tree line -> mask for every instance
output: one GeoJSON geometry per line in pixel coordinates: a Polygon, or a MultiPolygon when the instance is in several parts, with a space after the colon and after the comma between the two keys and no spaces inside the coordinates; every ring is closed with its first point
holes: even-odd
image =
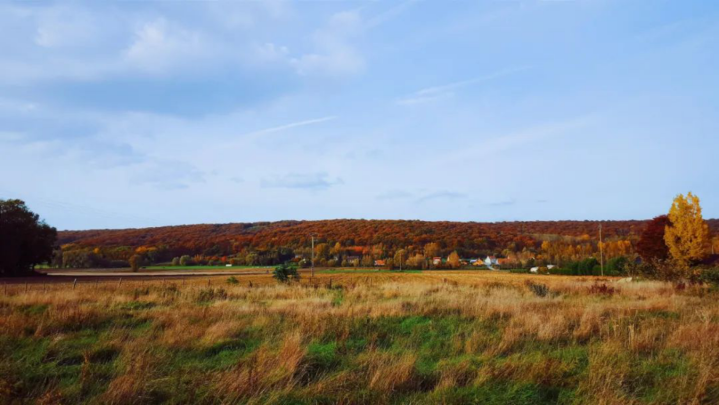
{"type": "MultiPolygon", "coordinates": [[[[622,273],[629,266],[642,265],[645,271],[664,267],[693,268],[709,256],[713,247],[719,247],[719,238],[711,236],[711,232],[719,230],[719,221],[702,219],[698,199],[690,194],[677,197],[670,214],[650,221],[602,221],[604,237],[600,242],[597,232],[600,221],[538,221],[493,223],[368,220],[285,221],[236,224],[194,225],[137,229],[73,231],[55,232],[17,200],[2,202],[5,212],[26,212],[25,216],[52,239],[52,246],[37,254],[35,262],[63,268],[124,267],[138,268],[142,266],[156,264],[184,266],[201,265],[267,266],[293,262],[302,267],[310,267],[313,256],[317,267],[374,267],[414,269],[460,268],[470,265],[469,259],[480,260],[490,255],[501,259],[501,267],[507,269],[527,269],[537,266],[568,274],[594,274],[599,267],[598,262],[601,258],[609,272],[622,273]],[[694,242],[691,249],[680,247],[678,241],[687,240],[690,229],[702,229],[702,242],[694,242]],[[691,227],[676,219],[698,211],[699,219],[694,218],[691,227]],[[315,235],[316,243],[314,253],[310,246],[310,235],[315,235]]],[[[3,244],[3,248],[16,252],[23,249],[16,244],[3,244]]],[[[3,255],[6,261],[16,261],[11,251],[3,255]]],[[[18,265],[26,271],[33,265],[18,265]]]]}

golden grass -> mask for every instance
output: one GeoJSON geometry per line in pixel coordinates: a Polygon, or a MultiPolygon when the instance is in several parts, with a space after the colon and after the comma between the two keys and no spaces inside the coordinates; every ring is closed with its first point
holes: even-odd
{"type": "MultiPolygon", "coordinates": [[[[11,287],[0,298],[0,331],[4,353],[9,353],[28,339],[62,355],[71,341],[89,330],[95,334],[76,365],[80,389],[72,389],[59,377],[44,377],[44,387],[27,388],[25,378],[9,369],[25,363],[8,359],[0,360],[0,399],[7,400],[22,398],[48,402],[150,403],[169,399],[208,403],[281,403],[296,396],[310,402],[319,397],[346,403],[395,402],[400,399],[418,402],[464,402],[460,394],[475,389],[513,384],[567,393],[548,401],[572,403],[708,403],[719,399],[719,301],[716,294],[696,286],[677,292],[670,284],[647,281],[620,284],[609,278],[515,275],[488,272],[434,271],[419,273],[362,273],[320,274],[312,281],[305,276],[300,284],[280,285],[266,275],[240,276],[238,285],[224,283],[224,277],[144,281],[81,283],[73,290],[71,283],[11,287]],[[99,346],[119,352],[101,381],[97,376],[102,366],[91,353],[99,346]],[[541,297],[528,287],[527,282],[546,284],[549,294],[541,297]],[[596,293],[596,284],[612,286],[613,293],[596,293]]],[[[30,364],[22,375],[35,375],[30,364]]]]}

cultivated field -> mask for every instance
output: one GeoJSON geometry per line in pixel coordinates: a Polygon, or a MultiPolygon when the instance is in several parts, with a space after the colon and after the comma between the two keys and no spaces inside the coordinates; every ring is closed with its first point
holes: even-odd
{"type": "Polygon", "coordinates": [[[621,283],[612,279],[517,275],[472,271],[405,273],[320,271],[312,284],[305,273],[301,284],[279,285],[267,275],[237,275],[238,284],[227,282],[227,277],[93,282],[11,285],[0,296],[0,403],[25,402],[58,403],[475,403],[489,404],[556,403],[719,403],[719,295],[702,287],[680,287],[658,282],[621,283]]]}

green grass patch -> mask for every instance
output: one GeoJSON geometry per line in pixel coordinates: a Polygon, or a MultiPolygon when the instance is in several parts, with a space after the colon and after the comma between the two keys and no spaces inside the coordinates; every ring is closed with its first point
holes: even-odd
{"type": "Polygon", "coordinates": [[[169,265],[167,266],[150,266],[142,267],[144,271],[172,270],[226,270],[230,271],[234,270],[255,269],[266,269],[273,268],[273,266],[231,266],[229,267],[224,265],[214,266],[205,265],[187,266],[175,266],[169,265]]]}

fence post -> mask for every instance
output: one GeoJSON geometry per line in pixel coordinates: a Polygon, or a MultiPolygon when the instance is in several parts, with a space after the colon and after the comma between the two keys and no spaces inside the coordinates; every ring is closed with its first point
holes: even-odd
{"type": "Polygon", "coordinates": [[[120,278],[118,284],[118,288],[121,286],[122,282],[122,278],[120,278]]]}
{"type": "Polygon", "coordinates": [[[77,278],[75,278],[73,284],[73,291],[76,287],[77,281],[77,278]]]}

